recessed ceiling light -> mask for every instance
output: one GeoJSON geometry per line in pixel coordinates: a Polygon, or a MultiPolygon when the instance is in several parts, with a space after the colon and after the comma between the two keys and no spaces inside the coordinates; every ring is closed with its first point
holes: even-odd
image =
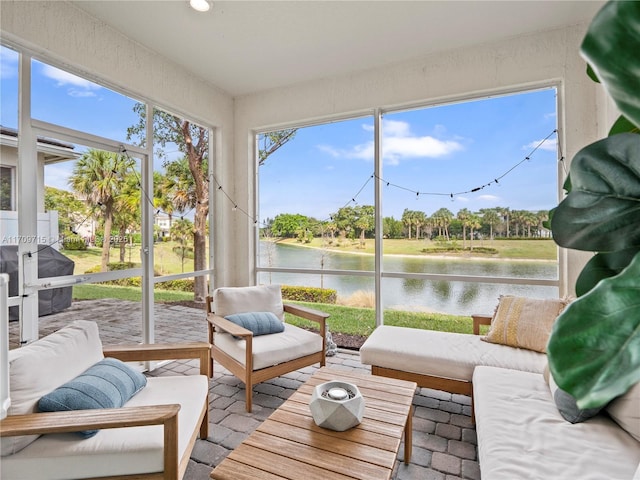
{"type": "Polygon", "coordinates": [[[190,6],[195,10],[201,12],[205,12],[209,10],[211,6],[208,0],[190,0],[190,6]]]}

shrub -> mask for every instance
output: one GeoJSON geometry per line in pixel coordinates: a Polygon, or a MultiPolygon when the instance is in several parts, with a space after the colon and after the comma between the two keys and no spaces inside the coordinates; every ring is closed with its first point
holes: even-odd
{"type": "Polygon", "coordinates": [[[72,250],[76,251],[81,250],[87,250],[86,242],[79,235],[75,234],[65,235],[62,240],[62,245],[63,249],[68,250],[72,250]]]}
{"type": "Polygon", "coordinates": [[[320,303],[335,304],[337,299],[337,292],[333,289],[327,289],[312,287],[308,287],[290,286],[282,285],[282,296],[284,300],[300,301],[314,303],[320,303]]]}
{"type": "Polygon", "coordinates": [[[158,289],[167,290],[187,292],[194,292],[194,279],[179,279],[177,280],[173,280],[162,282],[157,283],[156,286],[158,289]]]}

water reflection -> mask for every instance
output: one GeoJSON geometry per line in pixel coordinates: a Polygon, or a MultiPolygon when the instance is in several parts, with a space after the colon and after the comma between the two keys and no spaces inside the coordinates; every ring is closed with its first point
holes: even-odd
{"type": "MultiPolygon", "coordinates": [[[[542,286],[436,281],[417,279],[385,278],[382,283],[382,301],[384,308],[421,311],[435,311],[453,314],[468,315],[472,313],[492,313],[499,296],[508,294],[541,298],[558,297],[558,288],[542,286]]],[[[384,271],[391,272],[506,277],[537,279],[558,279],[558,268],[555,262],[504,261],[396,256],[384,256],[384,271]]],[[[260,266],[320,269],[323,263],[324,269],[374,271],[374,257],[370,255],[359,255],[330,252],[287,245],[276,244],[267,259],[266,248],[262,248],[260,266]]],[[[374,291],[373,277],[274,273],[261,272],[258,279],[259,283],[274,283],[330,288],[337,290],[339,296],[347,297],[359,290],[374,291]]]]}

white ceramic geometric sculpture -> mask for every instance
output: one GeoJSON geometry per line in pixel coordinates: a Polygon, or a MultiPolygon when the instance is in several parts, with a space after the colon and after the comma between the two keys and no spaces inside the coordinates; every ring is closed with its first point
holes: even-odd
{"type": "Polygon", "coordinates": [[[347,382],[333,381],[328,381],[315,387],[310,403],[310,408],[314,421],[318,426],[336,431],[345,431],[359,424],[362,420],[365,407],[364,399],[358,389],[357,386],[347,382]]]}

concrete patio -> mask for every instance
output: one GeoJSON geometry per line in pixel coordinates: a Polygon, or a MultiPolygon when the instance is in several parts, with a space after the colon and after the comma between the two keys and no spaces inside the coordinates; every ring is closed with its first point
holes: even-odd
{"type": "MultiPolygon", "coordinates": [[[[398,460],[393,476],[394,480],[435,480],[480,479],[480,469],[477,461],[476,432],[471,420],[471,398],[428,389],[418,389],[414,398],[413,447],[411,463],[407,465],[398,460]]],[[[254,386],[254,411],[250,414],[245,411],[244,384],[216,363],[214,377],[210,382],[210,437],[206,440],[197,440],[184,480],[208,480],[212,468],[216,466],[315,371],[315,367],[309,367],[254,386]]],[[[109,299],[76,302],[64,312],[40,318],[40,335],[44,336],[77,319],[93,320],[98,323],[103,344],[142,342],[140,303],[109,299]]],[[[206,341],[207,335],[204,311],[177,305],[155,304],[156,338],[157,343],[206,341]]],[[[333,368],[367,373],[371,370],[360,363],[358,352],[340,350],[337,355],[327,358],[327,365],[333,368]]],[[[148,374],[155,376],[198,373],[195,361],[177,361],[163,365],[148,374]]],[[[11,322],[10,327],[10,348],[16,348],[19,342],[18,322],[11,322]]]]}

